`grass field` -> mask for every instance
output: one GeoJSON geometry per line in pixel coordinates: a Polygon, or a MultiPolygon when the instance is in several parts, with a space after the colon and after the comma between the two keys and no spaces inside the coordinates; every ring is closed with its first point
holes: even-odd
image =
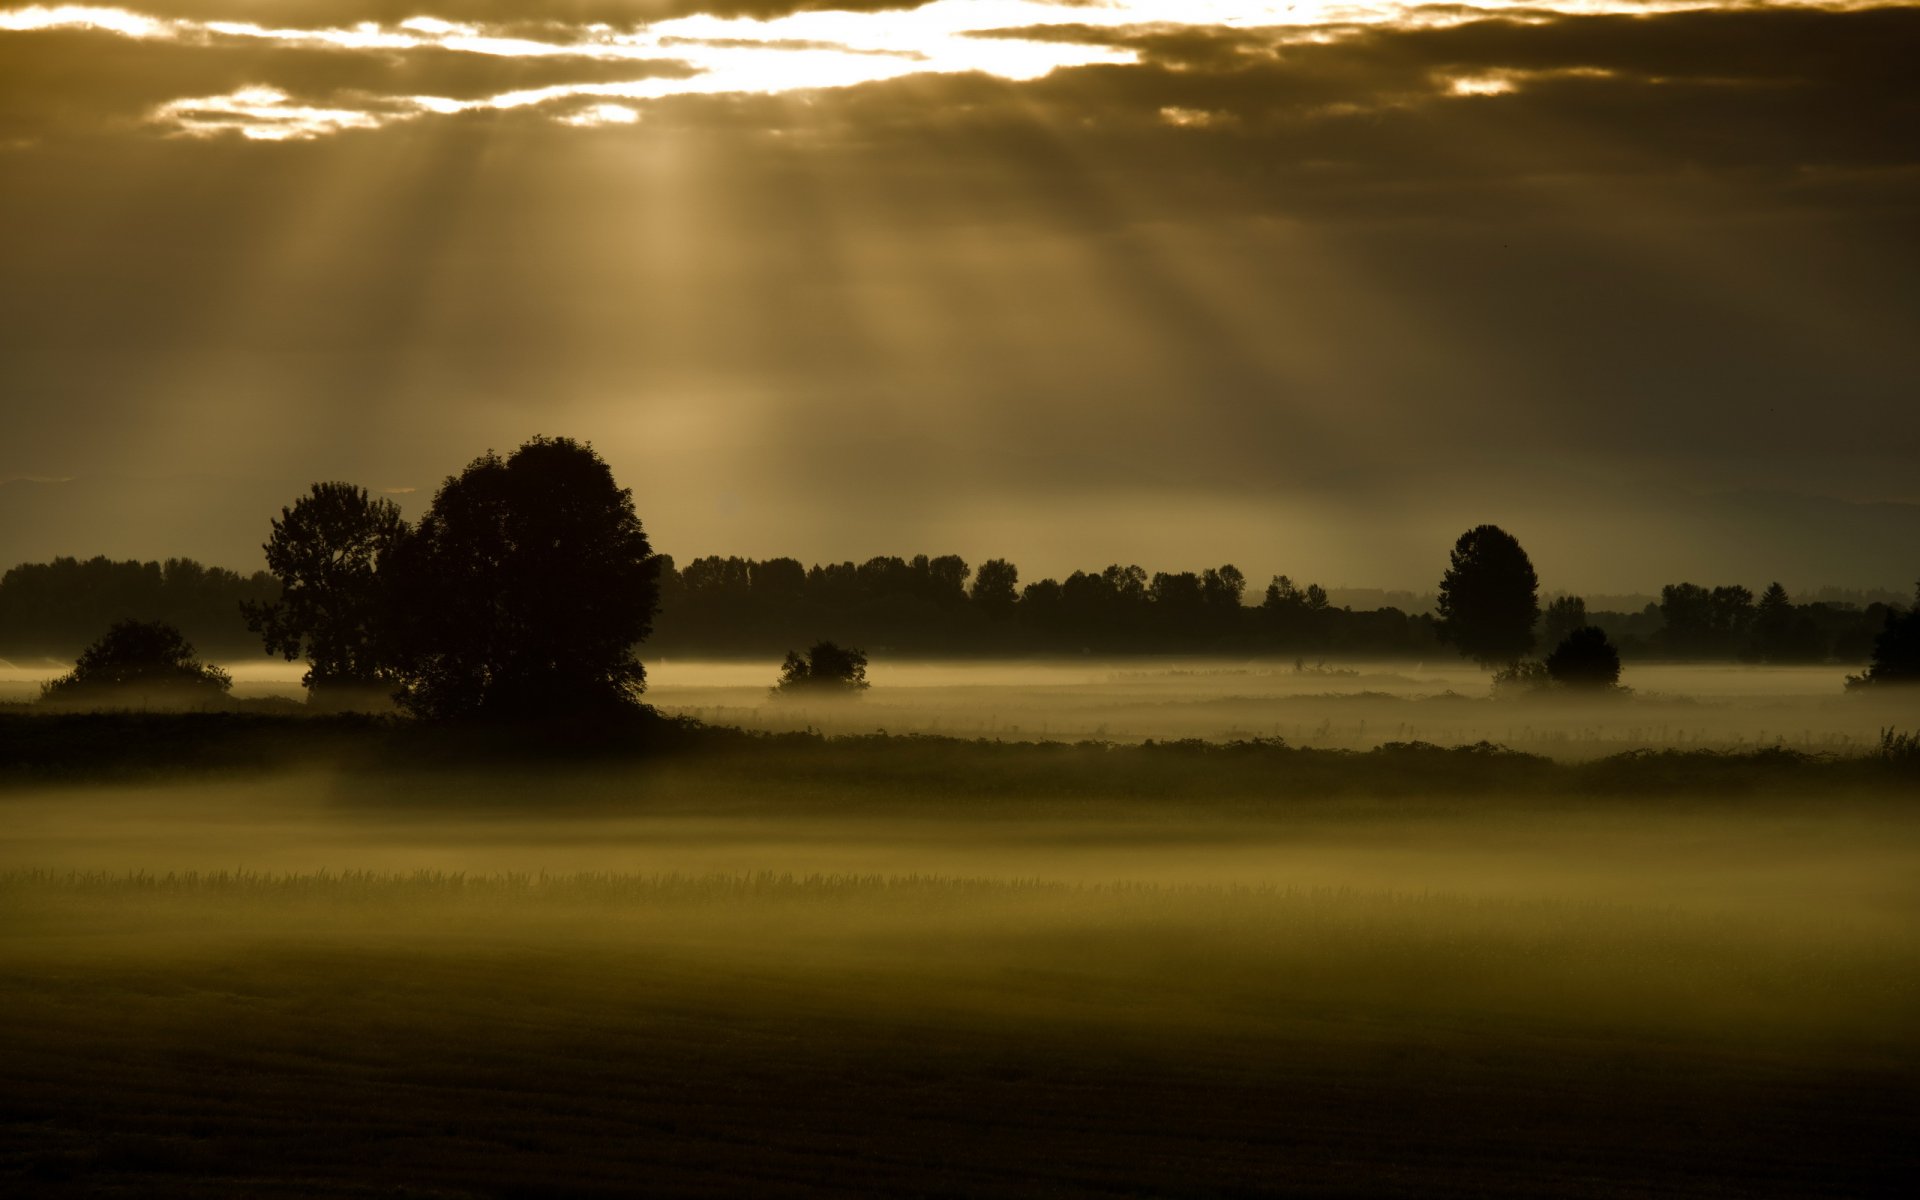
{"type": "Polygon", "coordinates": [[[1117,758],[1106,775],[1042,752],[906,743],[835,744],[794,758],[695,759],[645,768],[401,775],[372,771],[18,786],[0,793],[0,1182],[27,1194],[362,1195],[747,1194],[1852,1196],[1909,1194],[1920,1166],[1920,830],[1899,780],[1801,773],[1789,759],[1733,767],[1787,772],[1764,796],[1532,795],[1526,763],[1503,792],[1430,763],[1444,798],[1380,792],[1364,757],[1358,786],[1330,790],[1313,772],[1282,786],[1284,803],[1248,800],[1275,764],[1256,756],[1117,758]],[[1067,801],[1053,795],[1059,772],[1088,782],[1067,801]]]}

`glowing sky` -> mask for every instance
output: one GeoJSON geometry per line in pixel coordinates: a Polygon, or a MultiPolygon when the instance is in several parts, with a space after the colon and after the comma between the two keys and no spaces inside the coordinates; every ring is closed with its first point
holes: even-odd
{"type": "MultiPolygon", "coordinates": [[[[1538,25],[1565,16],[1710,11],[1721,6],[1711,0],[1489,0],[1467,5],[1400,3],[1235,3],[1224,0],[1109,0],[1075,4],[1040,0],[948,0],[867,11],[812,9],[763,17],[700,13],[627,23],[544,21],[524,33],[516,22],[445,20],[424,0],[419,14],[397,21],[305,26],[147,14],[138,10],[80,5],[36,5],[0,11],[0,32],[68,31],[208,46],[249,43],[391,57],[426,51],[508,58],[659,66],[662,75],[615,81],[587,79],[469,97],[358,91],[331,105],[306,103],[264,80],[219,95],[179,97],[152,107],[146,119],[162,130],[196,137],[233,133],[259,141],[311,138],[425,117],[535,107],[564,125],[631,124],[640,116],[637,104],[677,95],[771,94],[852,86],[925,74],[981,73],[1008,80],[1032,80],[1062,69],[1095,65],[1137,65],[1139,52],[1105,40],[1112,31],[1256,30],[1258,49],[1270,54],[1292,44],[1320,44],[1377,29],[1440,28],[1499,18],[1538,25]]],[[[1523,76],[1511,73],[1446,79],[1456,95],[1490,95],[1513,91],[1523,76]]],[[[1841,11],[1877,6],[1846,0],[1789,0],[1782,6],[1841,11]]],[[[1173,110],[1175,125],[1204,121],[1205,110],[1173,110]]]]}
{"type": "Polygon", "coordinates": [[[1470,4],[980,0],[154,0],[126,6],[0,4],[0,560],[95,551],[250,563],[269,506],[315,477],[347,477],[424,503],[437,479],[479,450],[545,430],[592,438],[633,483],[665,549],[843,558],[920,549],[1011,555],[1047,572],[1119,558],[1190,568],[1222,559],[1345,583],[1420,584],[1452,525],[1504,519],[1572,586],[1651,587],[1669,572],[1771,572],[1805,583],[1894,583],[1919,570],[1920,436],[1920,288],[1920,102],[1911,80],[1920,9],[1898,4],[1577,0],[1470,4]]]}

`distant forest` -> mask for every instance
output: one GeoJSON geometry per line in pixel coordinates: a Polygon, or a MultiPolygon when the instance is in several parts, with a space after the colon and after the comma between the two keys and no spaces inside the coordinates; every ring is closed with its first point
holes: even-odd
{"type": "MultiPolygon", "coordinates": [[[[646,651],[650,657],[773,657],[825,637],[887,655],[936,656],[1150,654],[1452,658],[1458,651],[1440,641],[1434,616],[1393,607],[1336,607],[1319,585],[1298,586],[1282,575],[1257,592],[1231,564],[1200,572],[1159,572],[1119,565],[1021,584],[1016,566],[998,558],[973,567],[956,555],[920,556],[805,566],[797,560],[708,556],[679,567],[661,555],[661,611],[646,651]]],[[[239,605],[275,600],[280,584],[264,570],[247,575],[182,559],[143,563],[100,558],[20,564],[0,576],[0,658],[70,660],[116,619],[162,620],[179,628],[201,652],[218,660],[262,656],[261,638],[247,629],[239,605]]],[[[1825,600],[1794,604],[1777,584],[1757,596],[1746,587],[1677,583],[1637,612],[1590,611],[1575,597],[1546,604],[1535,647],[1550,648],[1573,627],[1598,625],[1626,659],[1865,663],[1893,605],[1825,600]]]]}

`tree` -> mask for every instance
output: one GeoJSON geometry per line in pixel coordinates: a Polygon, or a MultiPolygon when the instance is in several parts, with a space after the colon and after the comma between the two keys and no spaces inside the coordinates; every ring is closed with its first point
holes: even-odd
{"type": "Polygon", "coordinates": [[[790,650],[783,662],[780,679],[772,690],[775,696],[853,696],[870,687],[865,675],[868,659],[864,652],[858,649],[841,647],[830,641],[822,641],[812,646],[804,655],[790,650]]]}
{"type": "Polygon", "coordinates": [[[443,484],[424,518],[393,554],[392,569],[398,628],[396,662],[402,706],[423,716],[544,717],[622,710],[636,704],[646,677],[633,648],[649,634],[657,607],[659,566],[627,490],[618,487],[607,464],[587,445],[564,438],[535,437],[504,460],[490,451],[443,484]]]}
{"type": "Polygon", "coordinates": [[[1868,670],[1861,675],[1848,677],[1847,685],[1850,689],[1867,686],[1903,685],[1920,686],[1920,586],[1916,586],[1915,603],[1904,613],[1892,608],[1887,613],[1882,630],[1874,639],[1872,656],[1868,670]]]}
{"type": "Polygon", "coordinates": [[[223,702],[231,686],[231,677],[221,668],[200,663],[194,649],[177,628],[166,623],[123,620],[112,625],[104,635],[81,653],[72,672],[44,684],[40,695],[43,701],[60,704],[130,707],[200,707],[223,702]]]}
{"type": "Polygon", "coordinates": [[[1609,688],[1617,685],[1621,669],[1619,656],[1602,629],[1592,626],[1584,626],[1568,634],[1545,659],[1546,672],[1555,683],[1580,688],[1609,688]]]}
{"type": "Polygon", "coordinates": [[[1441,636],[1483,666],[1514,663],[1534,645],[1532,628],[1539,616],[1536,575],[1526,553],[1512,536],[1494,525],[1481,525],[1462,534],[1450,554],[1450,565],[1440,584],[1437,605],[1441,636]]]}
{"type": "Polygon", "coordinates": [[[978,610],[992,620],[1003,620],[1012,615],[1017,599],[1018,572],[1015,564],[1003,559],[991,559],[982,563],[975,574],[970,598],[978,610]]]}
{"type": "Polygon", "coordinates": [[[1747,656],[1765,662],[1815,661],[1824,657],[1826,648],[1819,627],[1811,613],[1803,611],[1792,604],[1783,586],[1775,581],[1762,594],[1754,610],[1747,656]]]}
{"type": "Polygon", "coordinates": [[[281,583],[277,601],[241,604],[248,628],[261,635],[268,652],[292,661],[304,656],[310,667],[302,681],[314,699],[352,689],[376,689],[392,683],[388,610],[379,571],[408,530],[397,506],[389,500],[371,498],[364,488],[341,482],[318,483],[275,521],[265,549],[269,570],[281,583]]]}
{"type": "Polygon", "coordinates": [[[1554,599],[1545,609],[1542,627],[1542,644],[1549,646],[1558,646],[1569,634],[1588,625],[1586,605],[1584,599],[1577,596],[1564,595],[1554,599]]]}
{"type": "Polygon", "coordinates": [[[1729,585],[1708,589],[1699,585],[1684,582],[1663,587],[1659,609],[1665,623],[1660,639],[1669,653],[1682,656],[1732,656],[1744,647],[1747,630],[1755,616],[1752,592],[1743,586],[1729,585]]]}

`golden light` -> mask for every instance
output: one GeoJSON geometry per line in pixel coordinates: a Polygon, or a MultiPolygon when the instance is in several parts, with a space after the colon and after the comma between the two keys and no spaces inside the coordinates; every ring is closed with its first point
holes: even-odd
{"type": "MultiPolygon", "coordinates": [[[[1406,1],[1250,3],[1227,0],[1123,0],[1067,5],[1029,0],[932,0],[917,7],[877,11],[803,11],[764,19],[694,15],[628,26],[554,23],[545,37],[526,37],[513,27],[446,20],[427,11],[392,24],[361,22],[346,27],[290,28],[235,21],[200,21],[150,16],[128,8],[80,5],[36,5],[0,11],[0,34],[64,29],[198,45],[253,43],[343,53],[400,55],[418,49],[493,57],[671,65],[673,75],[625,81],[565,83],[468,99],[421,95],[338,97],[323,105],[298,104],[263,80],[224,96],[182,98],[156,106],[149,120],[172,133],[196,138],[234,133],[258,140],[316,137],[430,116],[491,109],[550,108],[555,121],[568,126],[633,124],[618,112],[668,96],[783,93],[848,87],[917,75],[978,73],[1015,81],[1038,79],[1064,68],[1138,63],[1136,51],[1095,39],[1075,40],[1072,28],[1112,30],[1220,27],[1263,30],[1272,46],[1334,40],[1378,27],[1438,27],[1494,18],[1533,22],[1567,15],[1688,11],[1726,7],[1720,0],[1482,0],[1478,4],[1441,7],[1406,1]]],[[[1512,77],[1491,75],[1445,81],[1447,90],[1458,96],[1496,96],[1515,89],[1512,77]]],[[[1881,0],[1785,0],[1792,7],[1834,10],[1879,7],[1881,0]]],[[[1203,126],[1222,115],[1168,108],[1161,119],[1181,127],[1203,126]]]]}

